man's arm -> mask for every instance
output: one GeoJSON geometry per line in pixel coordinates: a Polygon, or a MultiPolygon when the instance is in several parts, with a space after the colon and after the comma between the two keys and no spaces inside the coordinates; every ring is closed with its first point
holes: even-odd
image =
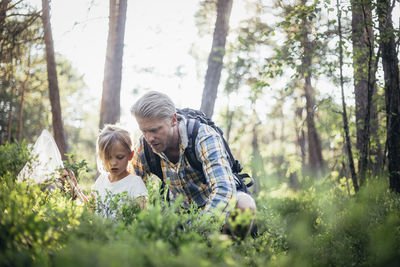
{"type": "Polygon", "coordinates": [[[196,152],[201,162],[202,162],[203,170],[206,180],[212,188],[212,192],[209,200],[204,209],[204,211],[209,212],[217,208],[222,208],[222,212],[226,214],[229,210],[230,204],[234,204],[234,199],[236,195],[236,188],[233,176],[221,137],[218,133],[209,126],[203,125],[199,129],[198,135],[196,139],[196,152]]]}

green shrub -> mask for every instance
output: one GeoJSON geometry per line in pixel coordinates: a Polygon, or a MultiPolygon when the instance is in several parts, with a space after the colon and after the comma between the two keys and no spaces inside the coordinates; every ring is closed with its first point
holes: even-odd
{"type": "Polygon", "coordinates": [[[4,145],[0,145],[0,177],[4,175],[8,173],[11,175],[9,177],[15,178],[26,163],[32,159],[32,157],[25,141],[21,143],[8,143],[8,142],[4,145]]]}
{"type": "MultiPolygon", "coordinates": [[[[189,266],[380,266],[394,266],[400,264],[400,197],[387,189],[386,177],[371,181],[355,195],[348,195],[346,190],[329,177],[303,186],[301,190],[279,197],[271,197],[266,190],[262,190],[257,199],[257,212],[255,221],[258,226],[259,235],[256,239],[234,240],[221,233],[222,222],[216,217],[208,217],[195,207],[186,212],[181,209],[181,199],[169,204],[158,194],[158,186],[152,183],[148,184],[149,200],[146,210],[142,211],[131,205],[115,205],[109,211],[116,210],[115,217],[105,218],[85,207],[79,205],[66,194],[56,189],[52,191],[42,186],[16,182],[15,176],[24,163],[22,159],[29,154],[20,145],[8,144],[0,149],[10,154],[1,162],[0,191],[0,266],[189,266]]],[[[121,198],[109,199],[118,204],[121,198]]]]}
{"type": "Polygon", "coordinates": [[[78,219],[82,211],[82,207],[78,206],[70,200],[65,198],[58,189],[51,191],[45,191],[44,193],[38,185],[29,185],[25,183],[15,183],[14,179],[8,174],[1,177],[0,184],[1,191],[0,196],[0,266],[27,266],[35,262],[45,264],[48,260],[48,255],[62,248],[67,239],[69,234],[79,223],[78,219]]]}

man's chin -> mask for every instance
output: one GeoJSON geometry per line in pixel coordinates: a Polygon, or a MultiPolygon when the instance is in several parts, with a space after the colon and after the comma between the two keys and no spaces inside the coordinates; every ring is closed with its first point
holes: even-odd
{"type": "Polygon", "coordinates": [[[161,153],[162,151],[161,146],[159,145],[155,146],[151,146],[153,151],[158,152],[156,153],[161,153]]]}

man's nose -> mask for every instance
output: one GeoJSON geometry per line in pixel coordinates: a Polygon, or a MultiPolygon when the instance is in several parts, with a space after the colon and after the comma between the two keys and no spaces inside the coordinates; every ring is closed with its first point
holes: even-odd
{"type": "Polygon", "coordinates": [[[151,143],[154,139],[154,135],[150,133],[146,133],[145,138],[148,143],[151,143]]]}

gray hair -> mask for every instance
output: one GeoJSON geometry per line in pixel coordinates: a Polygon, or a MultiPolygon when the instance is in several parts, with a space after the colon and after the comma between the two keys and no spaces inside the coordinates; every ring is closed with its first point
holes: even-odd
{"type": "Polygon", "coordinates": [[[174,104],[170,97],[163,93],[155,91],[150,91],[137,100],[135,104],[131,107],[130,111],[135,117],[146,118],[154,118],[162,120],[169,118],[176,113],[176,109],[174,104]]]}

